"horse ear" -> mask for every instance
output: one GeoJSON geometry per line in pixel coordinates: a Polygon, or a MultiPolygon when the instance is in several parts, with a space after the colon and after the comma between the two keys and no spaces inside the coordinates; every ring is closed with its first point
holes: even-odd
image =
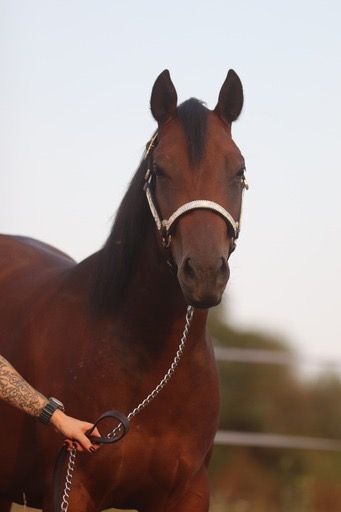
{"type": "Polygon", "coordinates": [[[243,106],[243,91],[242,84],[238,76],[234,70],[230,69],[220,91],[218,102],[214,110],[215,113],[221,118],[230,124],[238,118],[243,106]]]}
{"type": "Polygon", "coordinates": [[[150,103],[152,115],[159,124],[166,121],[168,119],[175,113],[177,105],[177,95],[176,90],[171,80],[169,70],[164,70],[157,78],[153,86],[150,103]]]}

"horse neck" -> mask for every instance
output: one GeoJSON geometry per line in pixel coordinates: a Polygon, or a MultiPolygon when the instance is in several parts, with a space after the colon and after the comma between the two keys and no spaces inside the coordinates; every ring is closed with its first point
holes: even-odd
{"type": "MultiPolygon", "coordinates": [[[[176,273],[170,270],[165,257],[158,243],[154,225],[151,224],[151,228],[147,230],[146,237],[138,253],[133,271],[127,283],[125,292],[119,302],[108,308],[104,308],[95,314],[98,322],[115,326],[115,331],[119,325],[125,333],[138,336],[146,346],[158,343],[161,335],[163,339],[171,333],[170,340],[170,350],[174,349],[175,340],[179,339],[183,330],[187,306],[177,279],[176,273]]],[[[197,310],[194,316],[191,329],[198,339],[205,331],[207,316],[207,310],[197,310]]],[[[101,264],[101,250],[79,265],[84,267],[83,271],[88,275],[96,272],[101,264]]]]}
{"type": "MultiPolygon", "coordinates": [[[[185,301],[177,278],[176,271],[171,270],[166,260],[166,256],[160,248],[156,238],[157,234],[154,230],[154,225],[152,230],[148,231],[147,236],[136,265],[136,268],[131,277],[126,294],[122,310],[123,316],[131,317],[132,310],[137,325],[148,325],[152,326],[153,330],[159,330],[163,331],[170,328],[176,323],[183,327],[187,306],[185,301]]],[[[200,325],[204,328],[206,323],[207,313],[203,311],[196,317],[200,318],[200,325]]]]}
{"type": "MultiPolygon", "coordinates": [[[[185,301],[175,272],[171,271],[158,241],[158,234],[154,225],[150,223],[142,244],[137,251],[134,266],[125,286],[123,294],[113,303],[103,304],[93,299],[93,285],[97,274],[103,266],[103,249],[84,260],[70,270],[66,285],[69,295],[79,298],[83,313],[96,334],[110,337],[113,332],[117,333],[118,338],[127,338],[139,340],[147,350],[155,351],[155,346],[160,345],[160,339],[164,340],[162,347],[166,350],[173,352],[179,342],[184,327],[187,305],[185,301]]],[[[192,321],[190,338],[198,343],[205,338],[207,315],[207,310],[196,310],[192,321]]]]}
{"type": "MultiPolygon", "coordinates": [[[[131,278],[121,311],[123,320],[126,325],[130,325],[132,330],[137,334],[148,350],[148,345],[152,352],[160,353],[160,339],[162,339],[162,351],[169,352],[169,356],[173,353],[179,343],[184,328],[187,305],[182,293],[175,271],[170,269],[166,260],[166,256],[157,242],[154,225],[152,230],[148,232],[136,269],[131,278]]],[[[189,342],[200,343],[205,337],[207,314],[207,310],[196,310],[191,325],[189,342]]]]}

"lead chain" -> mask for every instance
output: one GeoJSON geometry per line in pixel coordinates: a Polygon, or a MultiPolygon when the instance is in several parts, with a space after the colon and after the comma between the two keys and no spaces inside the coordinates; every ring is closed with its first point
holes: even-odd
{"type": "Polygon", "coordinates": [[[67,469],[63,494],[61,504],[61,511],[63,512],[67,512],[69,504],[70,492],[71,490],[72,478],[75,466],[76,458],[76,454],[77,452],[75,448],[72,448],[69,453],[67,469]]]}
{"type": "MultiPolygon", "coordinates": [[[[194,310],[192,306],[188,306],[186,313],[185,324],[182,336],[175,356],[168,370],[159,383],[147,397],[135,408],[128,414],[127,418],[129,421],[137,415],[150,403],[155,399],[170,380],[178,366],[184,351],[188,335],[189,330],[193,316],[194,310]]],[[[75,448],[72,448],[69,453],[66,477],[61,504],[61,512],[67,512],[68,508],[73,474],[75,468],[76,456],[77,452],[75,448]]],[[[119,433],[122,427],[121,423],[106,435],[109,438],[113,438],[119,433]]]]}

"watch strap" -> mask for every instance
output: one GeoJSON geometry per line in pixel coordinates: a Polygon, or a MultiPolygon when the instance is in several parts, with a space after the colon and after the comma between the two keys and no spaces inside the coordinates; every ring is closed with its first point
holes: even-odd
{"type": "Polygon", "coordinates": [[[40,412],[39,419],[43,424],[47,425],[50,421],[51,418],[53,414],[57,409],[64,410],[64,408],[60,401],[56,401],[52,398],[49,398],[49,400],[40,412]]]}

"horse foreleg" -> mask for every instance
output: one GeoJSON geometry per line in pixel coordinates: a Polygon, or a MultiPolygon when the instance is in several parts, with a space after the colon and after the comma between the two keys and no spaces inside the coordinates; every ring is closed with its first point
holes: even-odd
{"type": "Polygon", "coordinates": [[[3,498],[0,498],[0,512],[9,512],[11,508],[12,502],[7,499],[3,498]]]}
{"type": "Polygon", "coordinates": [[[163,512],[209,512],[209,486],[207,469],[205,466],[193,479],[189,481],[184,488],[175,491],[170,498],[163,512]]]}

